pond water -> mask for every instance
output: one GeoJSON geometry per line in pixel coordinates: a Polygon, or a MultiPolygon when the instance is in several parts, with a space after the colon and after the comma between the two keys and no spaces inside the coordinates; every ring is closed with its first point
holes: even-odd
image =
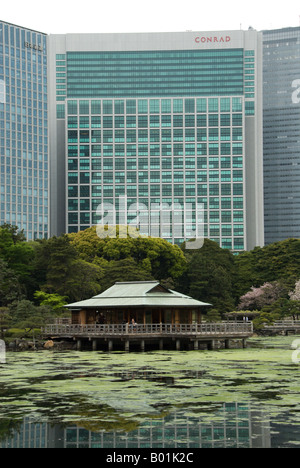
{"type": "Polygon", "coordinates": [[[6,353],[6,363],[0,364],[0,448],[31,447],[145,448],[196,448],[239,447],[244,448],[267,447],[297,447],[300,443],[300,405],[299,384],[300,364],[292,358],[296,341],[300,337],[291,336],[271,338],[251,338],[248,342],[248,348],[213,351],[155,351],[146,353],[51,351],[6,353]]]}

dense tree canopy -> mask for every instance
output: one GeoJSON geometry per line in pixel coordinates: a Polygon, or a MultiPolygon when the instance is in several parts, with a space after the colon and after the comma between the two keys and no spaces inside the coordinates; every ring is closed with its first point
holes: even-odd
{"type": "Polygon", "coordinates": [[[86,299],[103,291],[118,281],[149,280],[154,279],[162,281],[165,285],[212,305],[208,320],[224,318],[224,313],[239,309],[261,310],[260,324],[267,318],[289,316],[297,317],[300,311],[300,239],[290,239],[237,255],[233,255],[229,250],[222,249],[214,242],[205,239],[203,247],[197,250],[186,250],[184,245],[180,248],[162,239],[133,236],[121,236],[100,238],[94,227],[78,233],[31,242],[27,242],[23,234],[15,226],[4,225],[0,227],[0,308],[6,323],[9,316],[11,322],[32,325],[32,316],[36,317],[37,323],[42,323],[51,312],[61,311],[65,303],[86,299]]]}
{"type": "Polygon", "coordinates": [[[235,286],[237,298],[249,291],[251,287],[260,287],[266,282],[272,282],[281,280],[291,289],[293,289],[296,281],[300,278],[300,239],[289,239],[268,245],[262,248],[258,247],[251,251],[242,253],[235,257],[236,277],[235,286]]]}
{"type": "Polygon", "coordinates": [[[70,234],[71,243],[85,260],[92,261],[97,257],[103,258],[108,261],[118,261],[130,258],[134,260],[138,266],[150,274],[159,281],[169,277],[177,278],[182,274],[186,267],[186,259],[181,249],[177,246],[171,244],[165,240],[160,238],[154,238],[132,237],[122,238],[118,237],[112,238],[107,237],[103,239],[98,237],[96,232],[96,228],[92,227],[84,231],[74,234],[70,234]]]}
{"type": "Polygon", "coordinates": [[[178,290],[181,290],[196,299],[212,304],[215,310],[225,312],[230,311],[234,306],[233,296],[234,262],[234,257],[229,250],[222,249],[214,242],[206,239],[202,248],[194,251],[186,250],[185,254],[188,262],[186,270],[183,275],[179,278],[176,285],[178,290]]]}

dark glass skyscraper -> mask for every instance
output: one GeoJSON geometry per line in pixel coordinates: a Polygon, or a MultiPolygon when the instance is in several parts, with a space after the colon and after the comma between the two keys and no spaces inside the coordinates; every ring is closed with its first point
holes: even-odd
{"type": "Polygon", "coordinates": [[[0,171],[1,175],[0,186],[0,224],[9,223],[23,229],[28,240],[46,237],[48,233],[48,124],[47,59],[47,36],[42,33],[0,21],[0,171]]]}
{"type": "Polygon", "coordinates": [[[293,237],[300,238],[300,27],[277,30],[264,31],[263,36],[264,47],[263,60],[263,78],[264,84],[263,88],[264,168],[264,201],[265,223],[265,243],[267,244],[293,237]]]}

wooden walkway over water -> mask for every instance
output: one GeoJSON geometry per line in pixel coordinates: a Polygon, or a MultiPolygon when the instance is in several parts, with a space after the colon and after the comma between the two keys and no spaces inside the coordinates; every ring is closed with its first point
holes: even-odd
{"type": "Polygon", "coordinates": [[[241,340],[244,348],[246,345],[246,339],[253,335],[253,326],[251,322],[247,323],[237,323],[224,322],[220,323],[182,324],[138,324],[134,326],[130,324],[99,324],[83,325],[65,324],[47,325],[43,331],[44,336],[53,339],[71,339],[77,342],[77,348],[81,349],[84,342],[92,342],[92,349],[96,350],[104,345],[111,352],[116,345],[122,344],[125,350],[129,351],[131,344],[137,344],[141,350],[145,350],[146,344],[158,345],[158,349],[164,349],[165,345],[174,343],[175,349],[180,350],[182,346],[197,350],[201,344],[205,344],[208,349],[215,349],[217,341],[223,341],[225,348],[230,348],[230,340],[241,340]]]}
{"type": "Polygon", "coordinates": [[[270,325],[266,325],[265,324],[264,329],[271,332],[282,333],[286,335],[293,334],[300,334],[300,321],[298,320],[286,320],[284,321],[277,321],[270,325]]]}

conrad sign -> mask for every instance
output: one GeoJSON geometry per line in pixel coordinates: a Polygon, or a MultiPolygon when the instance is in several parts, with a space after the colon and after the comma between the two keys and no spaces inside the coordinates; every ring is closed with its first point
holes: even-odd
{"type": "Polygon", "coordinates": [[[231,37],[229,36],[198,36],[194,39],[197,44],[214,43],[227,43],[231,41],[231,37]]]}

